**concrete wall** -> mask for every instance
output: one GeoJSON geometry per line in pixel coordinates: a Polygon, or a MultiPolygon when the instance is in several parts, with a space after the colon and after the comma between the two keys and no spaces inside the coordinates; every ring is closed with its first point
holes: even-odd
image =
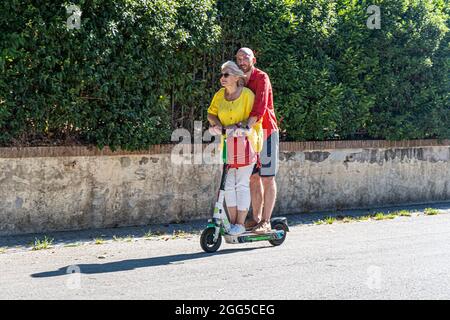
{"type": "MultiPolygon", "coordinates": [[[[156,146],[144,152],[113,152],[107,148],[102,151],[83,147],[47,147],[18,149],[0,148],[0,235],[107,227],[128,226],[156,223],[177,222],[210,217],[220,177],[220,165],[173,165],[171,159],[171,146],[156,146]]],[[[275,214],[284,214],[323,210],[359,208],[406,203],[417,203],[450,200],[450,141],[419,140],[398,142],[376,141],[354,141],[281,143],[280,170],[277,177],[278,195],[275,214]]]]}

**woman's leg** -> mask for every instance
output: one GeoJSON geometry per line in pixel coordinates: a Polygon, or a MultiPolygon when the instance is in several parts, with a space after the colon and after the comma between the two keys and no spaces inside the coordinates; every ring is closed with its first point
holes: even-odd
{"type": "Polygon", "coordinates": [[[227,206],[228,216],[229,214],[230,224],[232,224],[233,225],[237,223],[238,211],[236,206],[233,207],[227,206]]]}
{"type": "Polygon", "coordinates": [[[245,221],[247,215],[251,200],[250,189],[249,185],[250,183],[250,177],[253,170],[254,164],[247,166],[238,168],[236,174],[236,191],[237,213],[237,224],[244,225],[245,221]]]}
{"type": "Polygon", "coordinates": [[[245,221],[248,213],[248,210],[238,210],[237,213],[237,217],[236,224],[245,225],[245,221]]]}
{"type": "Polygon", "coordinates": [[[228,172],[227,178],[225,184],[225,200],[230,221],[230,224],[236,224],[237,216],[237,204],[235,183],[236,179],[236,169],[232,168],[230,168],[228,172]]]}

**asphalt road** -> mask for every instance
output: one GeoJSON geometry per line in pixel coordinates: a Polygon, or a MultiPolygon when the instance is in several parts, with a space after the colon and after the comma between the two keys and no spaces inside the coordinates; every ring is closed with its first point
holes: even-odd
{"type": "MultiPolygon", "coordinates": [[[[72,247],[62,244],[47,250],[33,251],[26,249],[3,250],[0,256],[0,299],[450,299],[450,210],[447,205],[437,216],[426,216],[420,213],[411,217],[398,217],[393,220],[340,223],[329,225],[319,225],[300,223],[293,225],[286,241],[281,247],[273,247],[266,242],[243,245],[230,245],[224,243],[216,254],[206,254],[201,251],[198,234],[186,235],[173,239],[162,236],[148,240],[143,238],[112,240],[97,245],[90,242],[81,242],[72,247]]],[[[290,220],[297,220],[291,215],[290,220]]]]}

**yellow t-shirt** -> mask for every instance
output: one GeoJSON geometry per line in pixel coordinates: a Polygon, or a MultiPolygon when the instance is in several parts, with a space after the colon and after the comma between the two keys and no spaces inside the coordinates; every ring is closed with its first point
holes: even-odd
{"type": "MultiPolygon", "coordinates": [[[[215,94],[207,112],[218,117],[223,126],[228,126],[236,124],[240,122],[247,121],[252,110],[255,96],[253,92],[249,89],[244,87],[239,97],[233,101],[227,101],[225,98],[225,89],[222,88],[215,94]]],[[[262,122],[261,120],[255,123],[248,138],[255,152],[260,152],[262,148],[263,139],[262,122]]]]}

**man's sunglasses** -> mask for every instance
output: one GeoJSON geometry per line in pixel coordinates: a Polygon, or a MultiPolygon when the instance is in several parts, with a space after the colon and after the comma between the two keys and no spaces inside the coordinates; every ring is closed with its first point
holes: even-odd
{"type": "Polygon", "coordinates": [[[231,75],[228,73],[221,73],[221,77],[223,77],[227,78],[231,75]]]}

